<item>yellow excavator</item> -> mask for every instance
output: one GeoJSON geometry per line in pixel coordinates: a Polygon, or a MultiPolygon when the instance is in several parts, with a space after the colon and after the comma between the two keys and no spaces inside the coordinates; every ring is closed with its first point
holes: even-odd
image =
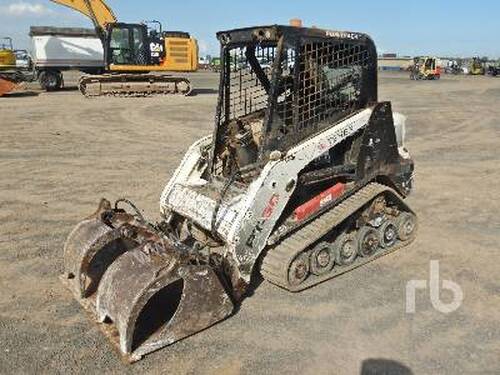
{"type": "Polygon", "coordinates": [[[166,72],[192,72],[197,70],[198,58],[198,47],[196,39],[192,38],[188,33],[163,31],[161,25],[158,21],[150,21],[159,27],[151,27],[151,23],[146,22],[135,24],[118,22],[111,8],[102,0],[50,0],[55,3],[66,6],[81,13],[91,19],[102,42],[104,54],[105,68],[102,74],[92,75],[83,75],[79,82],[79,89],[87,97],[107,95],[118,96],[153,96],[177,94],[188,95],[193,88],[188,78],[159,73],[166,72]]]}
{"type": "Polygon", "coordinates": [[[18,75],[16,71],[16,59],[15,52],[13,46],[12,39],[9,37],[0,38],[0,96],[1,96],[14,90],[22,80],[18,75]]]}

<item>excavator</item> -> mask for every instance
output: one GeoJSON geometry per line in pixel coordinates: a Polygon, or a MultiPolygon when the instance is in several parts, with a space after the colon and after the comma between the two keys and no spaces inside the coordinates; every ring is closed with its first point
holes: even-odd
{"type": "Polygon", "coordinates": [[[11,37],[4,37],[0,39],[0,97],[16,89],[19,85],[24,79],[23,75],[17,71],[16,62],[16,57],[11,37]]]}
{"type": "Polygon", "coordinates": [[[198,48],[197,41],[187,33],[174,31],[163,31],[158,21],[151,21],[159,25],[159,28],[150,27],[151,23],[146,22],[135,24],[119,22],[110,7],[102,0],[50,0],[53,2],[68,7],[81,13],[91,19],[102,42],[104,51],[105,67],[103,74],[83,75],[79,81],[79,90],[87,97],[106,96],[159,96],[175,94],[188,95],[192,90],[191,83],[188,78],[159,73],[170,72],[192,72],[197,70],[198,58],[198,48]]]}
{"type": "Polygon", "coordinates": [[[221,47],[221,63],[218,100],[213,133],[197,140],[188,150],[160,197],[161,220],[152,222],[129,199],[101,200],[95,213],[79,222],[68,236],[64,249],[64,272],[61,279],[125,359],[132,362],[147,354],[201,331],[231,316],[263,279],[285,290],[297,293],[334,278],[355,294],[357,288],[339,276],[410,245],[416,236],[418,225],[417,216],[404,199],[413,191],[414,162],[405,146],[405,116],[393,111],[390,102],[378,100],[377,55],[375,44],[369,36],[362,33],[293,26],[270,25],[223,31],[217,34],[221,47]]]}

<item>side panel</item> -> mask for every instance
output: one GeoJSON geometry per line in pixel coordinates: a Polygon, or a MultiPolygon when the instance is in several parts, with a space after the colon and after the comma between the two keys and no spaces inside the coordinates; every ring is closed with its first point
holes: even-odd
{"type": "Polygon", "coordinates": [[[162,65],[165,70],[188,72],[196,71],[198,68],[198,48],[197,41],[193,38],[185,38],[167,37],[165,40],[166,57],[162,65]]]}
{"type": "Polygon", "coordinates": [[[230,236],[231,240],[229,246],[238,265],[242,278],[249,283],[257,259],[264,248],[271,233],[282,214],[294,191],[297,183],[299,173],[312,161],[367,125],[372,112],[372,109],[366,109],[326,130],[317,136],[310,139],[289,150],[284,158],[278,161],[270,161],[264,168],[259,179],[252,183],[245,197],[245,204],[241,206],[240,214],[232,227],[233,231],[230,236]]]}
{"type": "MultiPolygon", "coordinates": [[[[228,202],[218,211],[216,222],[220,233],[226,241],[226,248],[231,253],[239,269],[241,278],[249,283],[255,262],[267,243],[269,237],[294,191],[299,173],[313,160],[361,129],[366,126],[372,113],[372,109],[365,109],[359,113],[337,124],[329,129],[291,149],[279,160],[268,162],[262,171],[259,178],[250,184],[245,194],[228,202]]],[[[162,212],[175,211],[194,220],[208,230],[208,221],[213,217],[213,212],[215,205],[214,200],[206,196],[194,195],[189,199],[185,199],[189,193],[185,190],[194,184],[191,181],[199,180],[194,168],[197,162],[196,158],[195,145],[188,153],[176,173],[163,192],[160,204],[162,212]],[[195,178],[190,181],[191,176],[195,178]]]]}
{"type": "Polygon", "coordinates": [[[104,56],[102,44],[99,38],[63,36],[46,35],[48,36],[32,36],[34,64],[38,67],[104,67],[104,56]]]}
{"type": "MultiPolygon", "coordinates": [[[[402,158],[399,148],[397,136],[394,125],[394,117],[390,102],[382,102],[375,105],[372,115],[364,132],[356,169],[358,181],[367,181],[375,179],[380,176],[388,177],[398,192],[404,196],[408,194],[411,188],[411,181],[414,168],[413,161],[409,158],[402,158]]],[[[400,134],[401,142],[403,144],[403,134],[400,134]]],[[[397,116],[398,121],[404,121],[397,116]]]]}

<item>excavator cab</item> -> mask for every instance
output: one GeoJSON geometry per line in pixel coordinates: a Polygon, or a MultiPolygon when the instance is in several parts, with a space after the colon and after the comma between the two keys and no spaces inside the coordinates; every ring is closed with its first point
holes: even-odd
{"type": "Polygon", "coordinates": [[[0,69],[10,69],[15,67],[16,63],[16,59],[11,37],[5,37],[0,39],[0,69]]]}
{"type": "Polygon", "coordinates": [[[150,64],[150,58],[151,54],[147,29],[146,25],[140,24],[135,24],[116,23],[108,25],[107,36],[108,34],[107,42],[108,48],[105,48],[106,56],[107,65],[123,65],[146,66],[150,64]]]}

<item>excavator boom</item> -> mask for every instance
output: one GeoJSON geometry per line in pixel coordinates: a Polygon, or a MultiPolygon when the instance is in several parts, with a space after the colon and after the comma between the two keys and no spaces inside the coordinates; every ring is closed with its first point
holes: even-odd
{"type": "Polygon", "coordinates": [[[51,0],[52,2],[68,7],[81,13],[91,19],[97,29],[103,31],[106,29],[106,25],[112,23],[116,23],[117,21],[116,17],[111,9],[104,1],[100,0],[51,0]]]}

